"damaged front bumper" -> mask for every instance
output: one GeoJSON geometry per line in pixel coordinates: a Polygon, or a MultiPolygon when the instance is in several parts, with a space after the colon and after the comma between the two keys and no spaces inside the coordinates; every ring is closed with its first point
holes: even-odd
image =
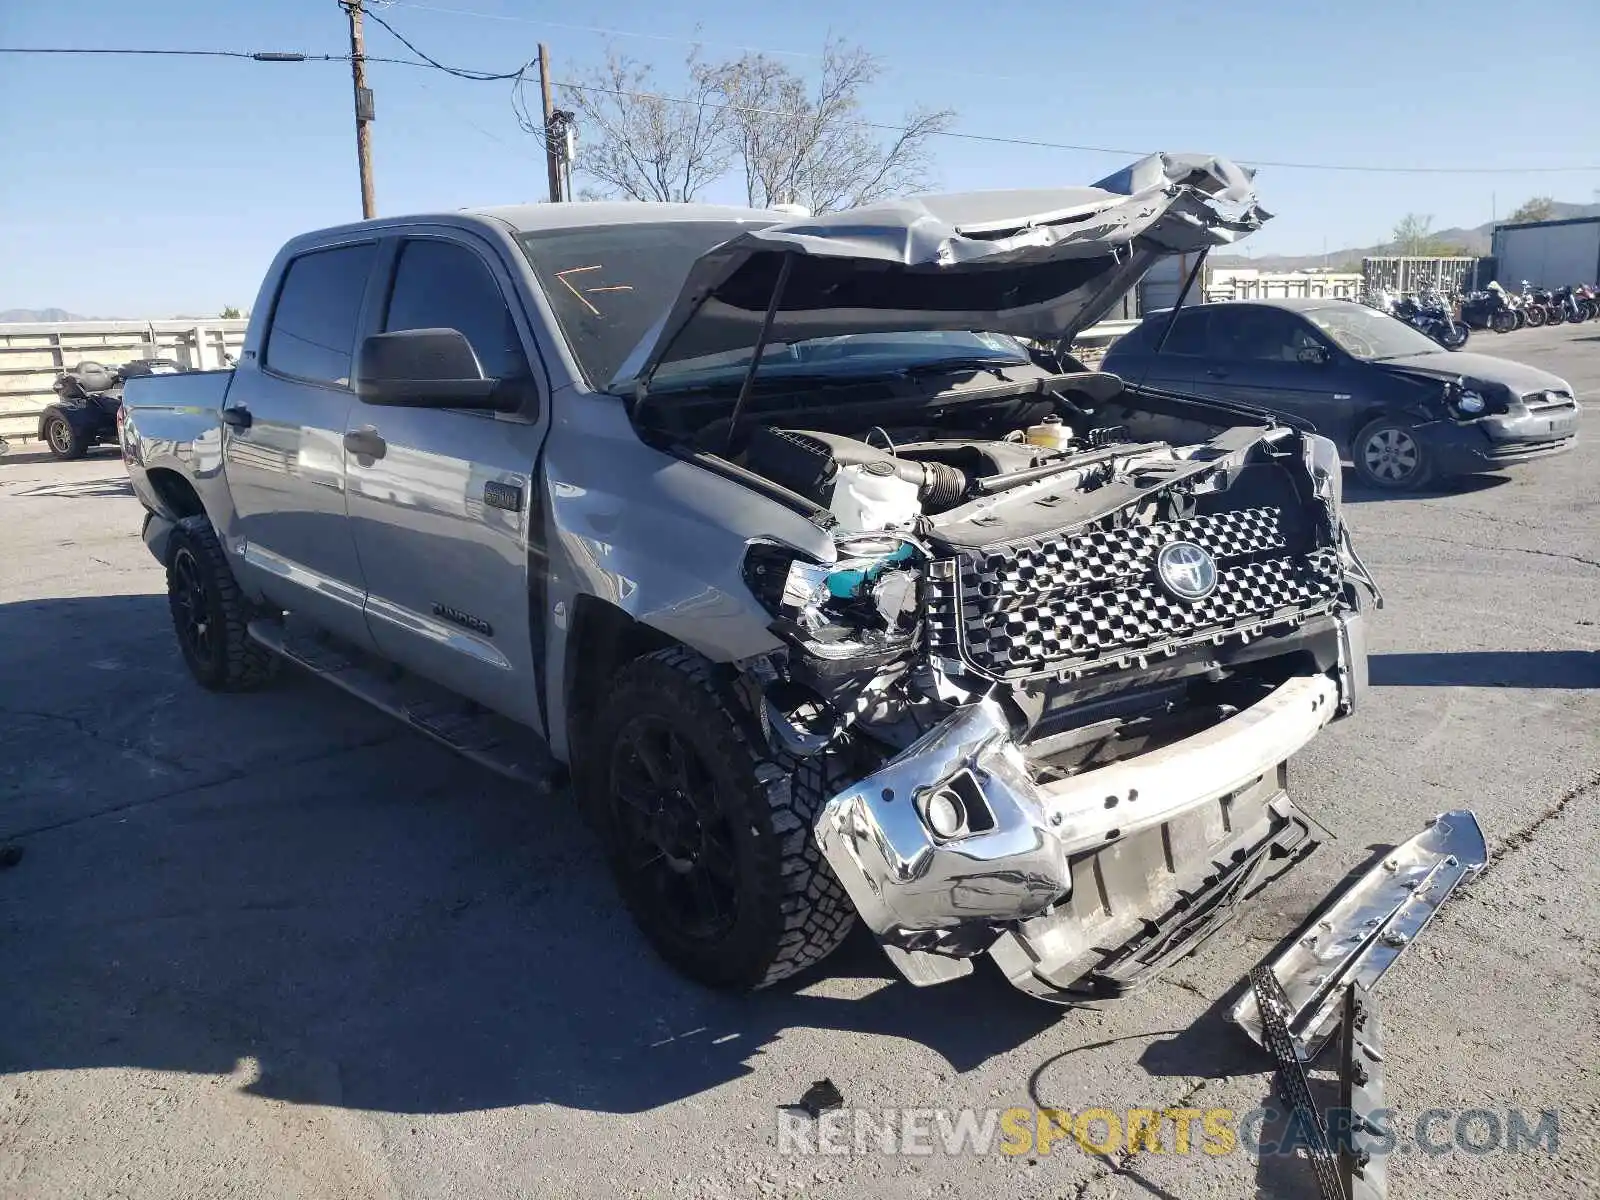
{"type": "MultiPolygon", "coordinates": [[[[819,845],[858,911],[911,983],[932,984],[970,972],[972,956],[989,950],[1017,985],[1046,999],[1075,1000],[1067,989],[1087,941],[1110,944],[1073,919],[1097,904],[1075,901],[1074,870],[1088,863],[1099,892],[1120,867],[1146,903],[1133,926],[1179,910],[1190,947],[1212,930],[1194,926],[1197,895],[1220,913],[1244,891],[1259,887],[1264,862],[1293,858],[1307,838],[1285,795],[1283,765],[1337,715],[1353,707],[1360,674],[1347,666],[1336,673],[1295,675],[1252,706],[1205,730],[1152,751],[1054,782],[1038,783],[1000,705],[990,697],[960,708],[884,767],[828,801],[815,825],[819,845]]],[[[1359,615],[1341,617],[1341,665],[1365,662],[1359,615]]]]}

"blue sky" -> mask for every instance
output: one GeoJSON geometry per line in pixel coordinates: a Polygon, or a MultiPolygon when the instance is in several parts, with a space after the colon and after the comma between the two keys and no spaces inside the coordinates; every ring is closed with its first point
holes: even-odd
{"type": "MultiPolygon", "coordinates": [[[[592,0],[579,8],[537,0],[398,0],[378,11],[438,60],[491,70],[512,70],[548,41],[557,76],[602,58],[607,45],[658,65],[662,84],[674,84],[688,41],[699,36],[714,56],[747,46],[799,53],[785,60],[805,70],[829,32],[867,46],[887,64],[867,117],[890,122],[915,103],[957,109],[959,130],[1098,146],[1205,151],[1237,158],[1381,166],[1600,167],[1600,121],[1593,120],[1593,61],[1600,39],[1600,3],[1516,8],[1483,0],[1259,0],[1099,3],[812,0],[804,6],[709,0],[671,7],[639,0],[592,0]],[[608,37],[592,27],[652,35],[608,37]]],[[[360,216],[346,64],[261,64],[233,60],[0,57],[0,308],[56,306],[94,315],[157,316],[251,306],[260,274],[278,245],[296,232],[360,216]]],[[[545,176],[533,140],[516,128],[505,83],[470,83],[401,66],[373,65],[377,197],[381,213],[541,199],[545,176]]],[[[1391,175],[1265,168],[1257,179],[1263,203],[1278,217],[1250,241],[1253,252],[1307,253],[1382,240],[1405,211],[1433,213],[1436,227],[1478,224],[1538,193],[1584,203],[1600,197],[1600,169],[1547,174],[1391,175]]],[[[334,0],[0,0],[0,44],[347,51],[346,25],[334,0]]],[[[1089,182],[1123,164],[1119,156],[942,140],[936,146],[941,187],[959,189],[1089,182]]],[[[369,26],[369,54],[404,54],[383,30],[369,26]]]]}

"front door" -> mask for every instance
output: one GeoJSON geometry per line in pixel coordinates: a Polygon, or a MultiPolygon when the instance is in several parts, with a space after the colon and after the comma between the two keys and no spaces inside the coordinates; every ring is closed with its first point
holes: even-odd
{"type": "Polygon", "coordinates": [[[1339,393],[1349,385],[1344,376],[1344,355],[1335,355],[1316,331],[1297,313],[1278,308],[1250,305],[1227,311],[1224,305],[1212,313],[1208,355],[1196,387],[1202,393],[1303,419],[1320,428],[1336,410],[1339,393]]]}
{"type": "Polygon", "coordinates": [[[511,280],[491,247],[462,231],[440,230],[437,235],[410,237],[392,247],[392,280],[380,328],[384,332],[426,328],[454,328],[467,337],[487,378],[526,380],[526,411],[510,414],[368,405],[357,400],[349,412],[345,441],[349,515],[367,589],[367,617],[373,640],[385,656],[527,725],[539,722],[539,700],[533,678],[537,631],[530,619],[530,538],[537,550],[536,465],[548,421],[529,367],[532,341],[511,280]]]}
{"type": "Polygon", "coordinates": [[[240,361],[227,395],[230,423],[223,425],[222,462],[234,510],[221,529],[240,575],[275,603],[361,646],[371,647],[364,611],[365,592],[354,541],[346,520],[346,477],[342,439],[354,397],[350,384],[353,349],[379,247],[375,239],[307,251],[288,261],[259,352],[240,361]]]}

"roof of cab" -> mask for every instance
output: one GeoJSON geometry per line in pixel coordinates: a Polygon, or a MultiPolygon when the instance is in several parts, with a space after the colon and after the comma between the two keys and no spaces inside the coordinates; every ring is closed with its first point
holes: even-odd
{"type": "Polygon", "coordinates": [[[595,201],[574,203],[551,203],[482,207],[465,210],[468,214],[496,218],[525,233],[551,229],[623,224],[649,224],[699,221],[732,222],[767,225],[794,218],[792,214],[778,211],[709,204],[630,201],[595,201]]]}

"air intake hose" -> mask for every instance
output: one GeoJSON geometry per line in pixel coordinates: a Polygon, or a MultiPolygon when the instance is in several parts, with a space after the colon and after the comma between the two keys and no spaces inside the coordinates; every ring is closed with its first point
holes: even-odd
{"type": "Polygon", "coordinates": [[[758,429],[751,442],[749,466],[755,471],[824,504],[829,500],[838,466],[848,465],[871,466],[876,473],[886,470],[918,487],[918,499],[927,512],[939,512],[958,504],[967,491],[968,479],[962,470],[947,464],[901,458],[858,440],[826,432],[765,427],[758,429]]]}

